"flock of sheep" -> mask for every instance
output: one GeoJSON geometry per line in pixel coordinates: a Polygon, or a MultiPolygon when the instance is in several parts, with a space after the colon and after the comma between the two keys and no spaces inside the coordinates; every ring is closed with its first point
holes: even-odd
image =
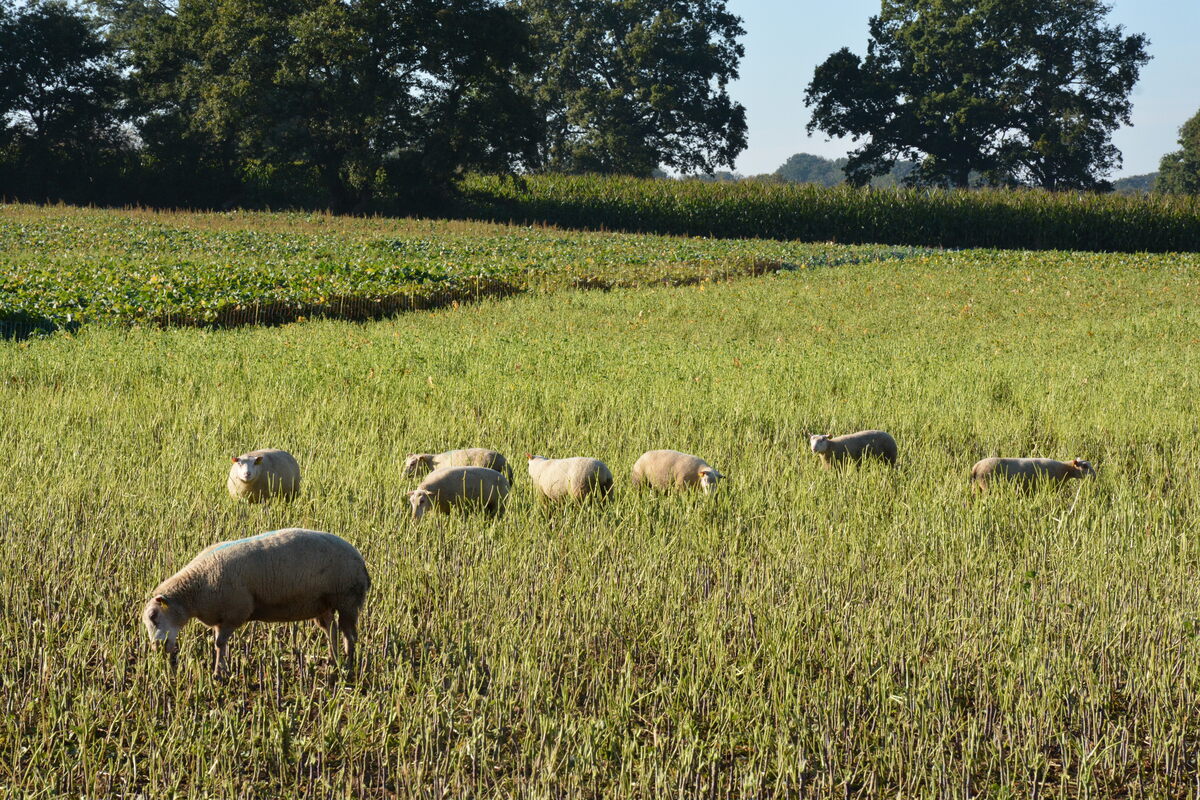
{"type": "MultiPolygon", "coordinates": [[[[141,616],[153,642],[164,646],[173,667],[177,662],[177,632],[194,617],[214,630],[216,651],[215,670],[219,676],[227,669],[229,639],[233,632],[248,621],[289,622],[313,619],[327,635],[332,656],[336,659],[336,639],[340,631],[346,660],[353,671],[358,616],[371,583],[364,560],[355,547],[334,534],[291,528],[209,546],[155,589],[141,616]]],[[[455,508],[480,508],[495,515],[501,513],[512,482],[512,470],[502,454],[484,447],[407,456],[402,474],[426,476],[408,495],[414,520],[434,510],[445,513],[455,508]]],[[[527,454],[529,481],[544,502],[603,500],[615,486],[612,472],[601,460],[583,457],[556,459],[527,454]]],[[[232,497],[257,502],[273,497],[293,497],[300,489],[300,466],[287,451],[264,448],[233,458],[226,486],[232,497]]],[[[701,458],[674,450],[652,450],[642,455],[631,468],[632,485],[666,491],[698,488],[706,495],[713,495],[724,475],[701,458]]],[[[975,463],[970,478],[976,489],[986,489],[991,479],[1002,478],[1028,484],[1040,478],[1062,481],[1095,475],[1091,463],[1077,459],[1067,462],[1041,458],[989,458],[975,463]]],[[[898,456],[894,438],[884,431],[870,430],[840,436],[812,435],[809,446],[827,468],[844,461],[875,457],[894,465],[898,456]]]]}

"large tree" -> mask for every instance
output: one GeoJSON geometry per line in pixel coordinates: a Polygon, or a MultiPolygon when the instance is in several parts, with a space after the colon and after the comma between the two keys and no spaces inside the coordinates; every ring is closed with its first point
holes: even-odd
{"type": "Polygon", "coordinates": [[[169,6],[153,0],[108,0],[109,11],[143,88],[143,128],[162,141],[203,140],[214,153],[230,152],[242,169],[267,169],[271,175],[293,174],[297,168],[313,170],[330,205],[340,209],[362,208],[381,192],[429,189],[463,168],[512,169],[535,156],[537,121],[518,84],[529,63],[528,31],[516,14],[492,0],[181,0],[169,6]]]}
{"type": "Polygon", "coordinates": [[[866,141],[851,153],[846,170],[849,181],[862,185],[901,158],[921,158],[914,182],[967,187],[972,171],[992,185],[1033,185],[1052,189],[1105,187],[1102,177],[1120,164],[1120,155],[1110,140],[1113,130],[1130,120],[1130,92],[1147,57],[1147,39],[1104,22],[1109,8],[1097,0],[883,0],[881,14],[870,19],[868,50],[864,59],[843,47],[816,68],[805,99],[814,111],[807,130],[866,141]]]}
{"type": "Polygon", "coordinates": [[[1179,194],[1200,194],[1200,111],[1180,127],[1179,143],[1182,149],[1165,155],[1161,160],[1159,173],[1155,185],[1157,191],[1179,194]]]}
{"type": "Polygon", "coordinates": [[[100,33],[98,22],[79,8],[56,0],[39,0],[19,7],[0,0],[0,155],[10,176],[6,182],[19,193],[36,198],[94,199],[88,184],[103,180],[103,172],[113,167],[128,139],[121,126],[121,78],[112,51],[100,33]]]}
{"type": "Polygon", "coordinates": [[[737,68],[744,51],[738,40],[744,33],[740,19],[728,12],[722,0],[513,0],[527,14],[534,33],[540,65],[529,88],[546,123],[538,166],[549,171],[620,173],[648,176],[661,165],[685,172],[714,172],[719,166],[731,166],[746,144],[745,108],[728,96],[727,84],[738,76],[737,68]]]}

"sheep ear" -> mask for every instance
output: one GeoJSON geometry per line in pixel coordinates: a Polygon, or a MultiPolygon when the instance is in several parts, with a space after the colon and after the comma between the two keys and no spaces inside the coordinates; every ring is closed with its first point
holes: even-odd
{"type": "Polygon", "coordinates": [[[231,462],[235,464],[238,463],[238,457],[236,456],[231,456],[231,462]]]}
{"type": "Polygon", "coordinates": [[[169,607],[167,600],[164,595],[156,595],[153,599],[156,604],[165,609],[169,607]]]}
{"type": "Polygon", "coordinates": [[[261,464],[263,459],[262,456],[257,456],[254,462],[256,466],[261,464]]]}

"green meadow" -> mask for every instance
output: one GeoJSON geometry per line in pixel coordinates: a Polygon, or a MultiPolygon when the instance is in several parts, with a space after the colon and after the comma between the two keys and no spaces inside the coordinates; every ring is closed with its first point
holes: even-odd
{"type": "MultiPolygon", "coordinates": [[[[655,238],[655,247],[684,254],[652,263],[704,265],[696,280],[620,287],[621,257],[605,263],[611,291],[567,281],[376,321],[314,320],[271,327],[168,327],[103,318],[72,331],[0,341],[0,786],[11,797],[963,797],[1185,797],[1195,793],[1200,743],[1200,306],[1200,255],[903,250],[655,238]],[[150,649],[138,615],[151,589],[208,544],[292,525],[334,532],[362,550],[373,580],[361,623],[359,674],[350,681],[332,663],[316,626],[251,624],[234,636],[230,679],[213,679],[211,635],[197,622],[182,631],[179,671],[150,649]],[[410,519],[400,467],[406,454],[480,445],[501,449],[518,470],[506,515],[410,519]],[[602,458],[619,480],[606,506],[544,508],[532,496],[523,453],[602,458]],[[254,507],[232,503],[224,488],[229,455],[268,445],[294,452],[305,474],[299,500],[254,507]],[[1095,480],[975,496],[967,486],[970,465],[989,454],[1090,458],[1095,480]],[[729,476],[717,497],[640,495],[628,487],[628,469],[643,450],[666,447],[698,453],[729,476]],[[879,427],[896,436],[901,463],[822,471],[805,435],[879,427]],[[789,264],[752,278],[712,271],[741,256],[789,264]]],[[[651,238],[411,222],[407,242],[488,252],[498,239],[540,237],[512,263],[575,265],[590,252],[636,254],[651,238]]],[[[233,264],[259,264],[245,241],[287,242],[289,218],[261,215],[228,242],[233,264]]],[[[326,245],[350,251],[396,234],[386,221],[332,222],[326,245]]],[[[22,263],[88,263],[85,246],[68,254],[26,241],[22,263]]]]}

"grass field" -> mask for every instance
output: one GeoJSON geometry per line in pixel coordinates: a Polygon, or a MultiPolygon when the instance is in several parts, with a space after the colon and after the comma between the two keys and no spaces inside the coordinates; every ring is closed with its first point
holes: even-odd
{"type": "Polygon", "coordinates": [[[1200,728],[1200,536],[1200,323],[1200,255],[1138,256],[965,252],[794,271],[711,285],[529,294],[367,323],[332,321],[227,330],[92,327],[0,346],[0,790],[21,797],[721,797],[1185,797],[1196,793],[1200,728]],[[183,631],[179,673],[151,654],[137,615],[150,589],[208,543],[293,524],[336,532],[362,549],[374,579],[363,620],[359,677],[351,684],[335,674],[315,626],[251,624],[235,637],[230,681],[211,679],[211,637],[197,623],[183,631]],[[519,474],[507,516],[410,524],[399,468],[405,453],[478,444],[520,454],[599,456],[622,478],[642,450],[667,446],[701,454],[731,477],[717,499],[639,496],[622,486],[606,508],[542,510],[519,474]],[[306,472],[302,498],[291,505],[234,506],[223,490],[228,454],[268,445],[294,451],[306,472]],[[1091,458],[1097,480],[972,499],[965,482],[971,463],[988,454],[1091,458]],[[898,438],[902,464],[823,472],[805,449],[804,433],[884,427],[898,438]]]}

